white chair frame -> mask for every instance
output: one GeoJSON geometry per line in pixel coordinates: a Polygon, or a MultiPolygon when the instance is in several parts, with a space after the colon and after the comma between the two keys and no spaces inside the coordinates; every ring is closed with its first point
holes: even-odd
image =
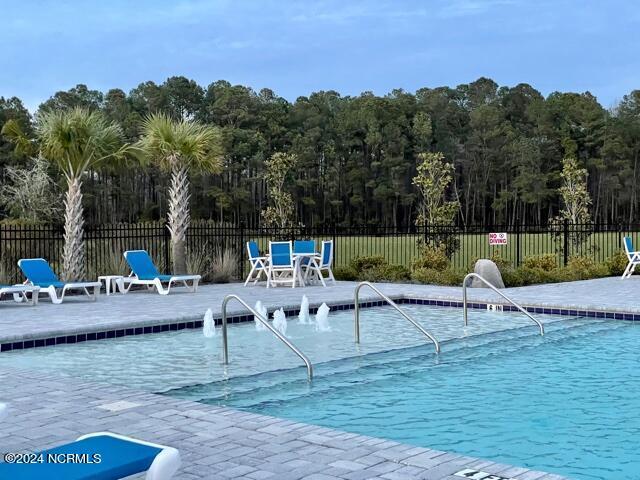
{"type": "Polygon", "coordinates": [[[628,264],[623,273],[621,279],[629,278],[634,272],[636,266],[640,264],[640,251],[630,251],[625,240],[623,242],[625,251],[627,255],[628,259],[628,264]]]}
{"type": "Polygon", "coordinates": [[[267,270],[267,288],[281,284],[289,284],[290,282],[292,288],[295,288],[298,278],[299,269],[297,263],[294,259],[293,254],[293,246],[291,241],[281,242],[275,242],[269,241],[269,256],[267,270]],[[288,244],[290,253],[290,263],[285,265],[274,265],[272,259],[272,244],[288,244]]]}
{"type": "Polygon", "coordinates": [[[325,278],[323,274],[325,270],[328,274],[327,280],[331,280],[334,284],[336,282],[331,267],[333,263],[334,251],[334,245],[332,240],[322,242],[322,248],[319,256],[311,258],[307,266],[304,279],[306,281],[311,271],[322,284],[325,288],[326,286],[325,278]],[[323,263],[322,261],[324,257],[325,249],[327,244],[331,244],[331,249],[328,263],[323,263]]]}
{"type": "Polygon", "coordinates": [[[247,242],[246,247],[248,254],[249,260],[252,265],[252,267],[243,286],[247,286],[250,281],[253,281],[254,286],[259,282],[263,273],[267,279],[268,282],[268,266],[269,262],[267,256],[252,257],[251,252],[249,246],[249,242],[247,242]],[[253,277],[255,273],[255,279],[253,277]]]}

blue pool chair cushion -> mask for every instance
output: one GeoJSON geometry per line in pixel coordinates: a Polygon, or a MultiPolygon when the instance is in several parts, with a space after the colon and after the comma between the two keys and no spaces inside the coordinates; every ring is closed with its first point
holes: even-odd
{"type": "Polygon", "coordinates": [[[125,251],[125,257],[135,275],[141,280],[152,280],[156,278],[160,278],[161,276],[148,253],[143,250],[125,251]]]}
{"type": "Polygon", "coordinates": [[[32,283],[37,286],[45,288],[51,286],[58,288],[62,288],[65,284],[61,282],[46,260],[41,258],[36,259],[22,259],[17,263],[27,279],[32,283]]]}
{"type": "Polygon", "coordinates": [[[291,242],[274,242],[270,244],[271,262],[272,265],[277,267],[282,266],[290,266],[292,263],[292,259],[291,242]]]}
{"type": "Polygon", "coordinates": [[[254,241],[249,241],[247,243],[250,256],[251,259],[256,258],[260,256],[259,249],[257,243],[254,241]]]}
{"type": "Polygon", "coordinates": [[[19,464],[0,463],[0,478],[5,479],[40,480],[47,479],[84,480],[115,480],[148,470],[156,457],[163,449],[106,435],[101,435],[81,440],[40,452],[44,455],[45,463],[19,464]],[[46,457],[50,454],[86,454],[90,460],[94,454],[101,454],[101,463],[46,463],[46,457]]]}

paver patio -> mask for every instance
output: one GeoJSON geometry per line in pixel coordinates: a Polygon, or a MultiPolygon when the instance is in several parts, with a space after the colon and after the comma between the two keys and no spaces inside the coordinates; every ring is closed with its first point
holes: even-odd
{"type": "MultiPolygon", "coordinates": [[[[204,312],[209,308],[219,317],[223,297],[233,292],[252,304],[261,299],[270,310],[281,307],[299,307],[302,295],[307,295],[311,305],[353,303],[353,292],[357,282],[340,282],[326,288],[315,286],[304,288],[277,288],[267,289],[263,286],[244,287],[239,283],[202,286],[194,295],[179,290],[167,296],[145,292],[132,292],[126,295],[101,296],[96,302],[89,302],[83,297],[71,297],[62,305],[52,305],[44,298],[36,308],[3,300],[0,304],[0,342],[49,337],[66,334],[81,333],[135,326],[159,325],[179,321],[202,319],[204,312]]],[[[532,286],[504,289],[504,293],[524,305],[640,313],[640,304],[637,300],[637,294],[640,290],[640,276],[624,280],[615,277],[567,283],[532,286]]],[[[379,289],[393,298],[404,297],[430,299],[462,300],[461,287],[442,287],[429,285],[389,284],[380,283],[379,289]]],[[[487,289],[469,289],[469,300],[505,303],[498,295],[487,289]]],[[[379,300],[375,293],[365,287],[361,292],[361,300],[379,300]]],[[[229,312],[234,313],[246,312],[238,303],[229,303],[229,312]]]]}

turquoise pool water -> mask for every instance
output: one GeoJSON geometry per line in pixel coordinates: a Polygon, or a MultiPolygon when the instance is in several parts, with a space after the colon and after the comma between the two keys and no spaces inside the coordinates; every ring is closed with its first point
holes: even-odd
{"type": "Polygon", "coordinates": [[[549,324],[544,339],[523,329],[486,335],[446,344],[439,359],[423,346],[368,355],[365,361],[345,360],[318,366],[318,376],[312,384],[297,380],[301,375],[264,374],[235,379],[219,384],[193,386],[168,393],[174,395],[335,428],[562,474],[577,479],[627,480],[640,478],[640,327],[628,322],[573,320],[549,324]]]}

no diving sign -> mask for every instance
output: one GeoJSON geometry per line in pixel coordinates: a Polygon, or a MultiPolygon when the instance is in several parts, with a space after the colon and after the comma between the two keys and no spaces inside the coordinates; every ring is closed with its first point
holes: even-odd
{"type": "Polygon", "coordinates": [[[507,245],[508,237],[507,238],[507,233],[503,232],[499,232],[501,233],[489,233],[489,244],[490,246],[495,245],[507,245]]]}
{"type": "Polygon", "coordinates": [[[492,474],[472,469],[466,469],[455,473],[454,476],[465,478],[471,480],[514,480],[509,478],[494,474],[492,474]]]}

